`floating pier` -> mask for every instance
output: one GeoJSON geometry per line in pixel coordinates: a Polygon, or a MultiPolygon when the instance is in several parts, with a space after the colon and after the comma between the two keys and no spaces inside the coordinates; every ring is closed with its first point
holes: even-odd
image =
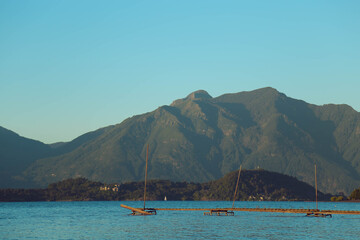
{"type": "Polygon", "coordinates": [[[360,211],[356,211],[336,210],[330,210],[308,209],[293,209],[271,208],[191,208],[187,209],[177,208],[154,208],[158,211],[210,211],[214,212],[219,211],[233,211],[254,212],[262,212],[283,213],[288,213],[309,214],[353,214],[360,215],[360,211]]]}
{"type": "MultiPolygon", "coordinates": [[[[204,211],[204,215],[218,215],[216,216],[224,215],[229,216],[227,215],[232,215],[235,211],[244,212],[261,212],[282,213],[305,214],[305,216],[311,216],[320,217],[329,216],[333,214],[359,215],[360,215],[360,211],[335,210],[330,210],[308,209],[293,209],[271,208],[153,208],[153,210],[158,211],[204,211]]],[[[121,207],[134,211],[145,211],[141,208],[134,208],[121,204],[121,207]]],[[[153,215],[151,214],[145,214],[148,215],[153,215]]]]}
{"type": "Polygon", "coordinates": [[[226,209],[212,209],[209,211],[204,212],[204,215],[208,215],[213,216],[213,215],[218,216],[234,216],[234,212],[232,211],[230,211],[226,209]]]}

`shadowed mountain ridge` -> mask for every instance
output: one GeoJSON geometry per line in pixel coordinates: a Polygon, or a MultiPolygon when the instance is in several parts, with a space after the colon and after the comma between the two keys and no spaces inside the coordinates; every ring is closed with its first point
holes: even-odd
{"type": "Polygon", "coordinates": [[[69,178],[84,177],[95,181],[112,182],[138,181],[143,179],[145,164],[146,145],[150,144],[150,153],[148,174],[149,178],[182,181],[204,182],[217,179],[238,168],[241,162],[246,169],[260,168],[293,176],[310,184],[314,183],[314,163],[318,166],[319,189],[324,192],[336,193],[341,192],[348,194],[360,185],[360,114],[347,105],[330,105],[318,106],[299,100],[292,99],[272,88],[264,88],[252,91],[226,94],[213,98],[205,91],[201,90],[190,94],[185,98],[176,100],[169,106],[163,106],[151,112],[129,118],[119,124],[96,131],[90,138],[68,150],[34,162],[20,175],[23,179],[37,186],[45,186],[50,183],[69,178]]]}

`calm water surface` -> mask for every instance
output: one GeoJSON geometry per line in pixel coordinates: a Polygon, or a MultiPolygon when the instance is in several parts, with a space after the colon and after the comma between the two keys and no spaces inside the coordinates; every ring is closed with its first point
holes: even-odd
{"type": "MultiPolygon", "coordinates": [[[[121,208],[120,204],[136,207],[142,207],[144,202],[33,202],[29,203],[0,203],[0,239],[217,239],[221,238],[228,239],[360,239],[360,215],[333,215],[333,218],[321,218],[305,217],[300,214],[261,213],[235,212],[235,216],[220,217],[212,216],[203,216],[203,212],[197,212],[159,211],[157,216],[129,216],[129,210],[121,208]]],[[[147,207],[168,208],[204,208],[231,207],[232,202],[211,202],[151,201],[147,203],[147,207]]],[[[309,202],[236,202],[235,207],[299,208],[315,208],[315,203],[309,202]]],[[[360,210],[360,203],[319,203],[319,208],[323,210],[329,209],[340,210],[360,210]]]]}

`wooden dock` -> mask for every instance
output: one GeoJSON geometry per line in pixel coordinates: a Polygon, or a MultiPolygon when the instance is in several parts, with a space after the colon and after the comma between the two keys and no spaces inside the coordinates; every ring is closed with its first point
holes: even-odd
{"type": "MultiPolygon", "coordinates": [[[[330,210],[308,209],[293,209],[271,208],[152,208],[156,211],[199,211],[208,212],[209,214],[204,215],[211,215],[215,214],[220,215],[224,214],[225,215],[232,215],[231,213],[236,211],[241,212],[258,212],[281,213],[287,213],[300,214],[304,214],[308,216],[329,216],[333,214],[360,215],[360,211],[335,210],[330,210]],[[225,214],[229,213],[231,214],[225,214]]],[[[121,207],[137,211],[143,211],[143,208],[133,208],[122,204],[121,207]]]]}
{"type": "Polygon", "coordinates": [[[230,210],[224,209],[212,209],[209,211],[204,212],[204,215],[208,215],[213,216],[213,215],[218,216],[234,216],[234,212],[230,210]]]}
{"type": "Polygon", "coordinates": [[[178,208],[154,208],[158,211],[222,211],[226,210],[229,211],[233,211],[254,212],[262,212],[283,213],[293,213],[306,214],[310,213],[317,214],[353,214],[360,215],[360,211],[356,211],[336,210],[330,210],[308,209],[293,209],[271,208],[190,208],[186,209],[178,208]]]}

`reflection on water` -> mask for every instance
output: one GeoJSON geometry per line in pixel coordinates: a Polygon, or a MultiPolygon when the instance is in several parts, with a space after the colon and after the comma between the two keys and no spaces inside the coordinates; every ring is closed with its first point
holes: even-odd
{"type": "MultiPolygon", "coordinates": [[[[360,231],[360,216],[354,215],[335,215],[331,218],[322,218],[306,217],[300,214],[265,213],[247,212],[235,212],[235,216],[204,216],[202,211],[187,212],[169,211],[158,211],[158,215],[152,216],[130,216],[129,211],[120,207],[120,203],[135,207],[142,207],[143,202],[40,202],[38,203],[0,203],[0,239],[23,239],[27,238],[44,239],[172,239],[217,239],[221,238],[234,239],[358,239],[360,231]]],[[[208,208],[231,207],[232,202],[193,202],[171,201],[156,201],[147,203],[147,207],[162,208],[208,208]]],[[[315,203],[311,202],[236,202],[235,207],[245,207],[252,208],[256,207],[277,208],[315,208],[315,203]]],[[[323,210],[327,209],[344,210],[360,210],[360,203],[319,203],[319,208],[323,210]]]]}

